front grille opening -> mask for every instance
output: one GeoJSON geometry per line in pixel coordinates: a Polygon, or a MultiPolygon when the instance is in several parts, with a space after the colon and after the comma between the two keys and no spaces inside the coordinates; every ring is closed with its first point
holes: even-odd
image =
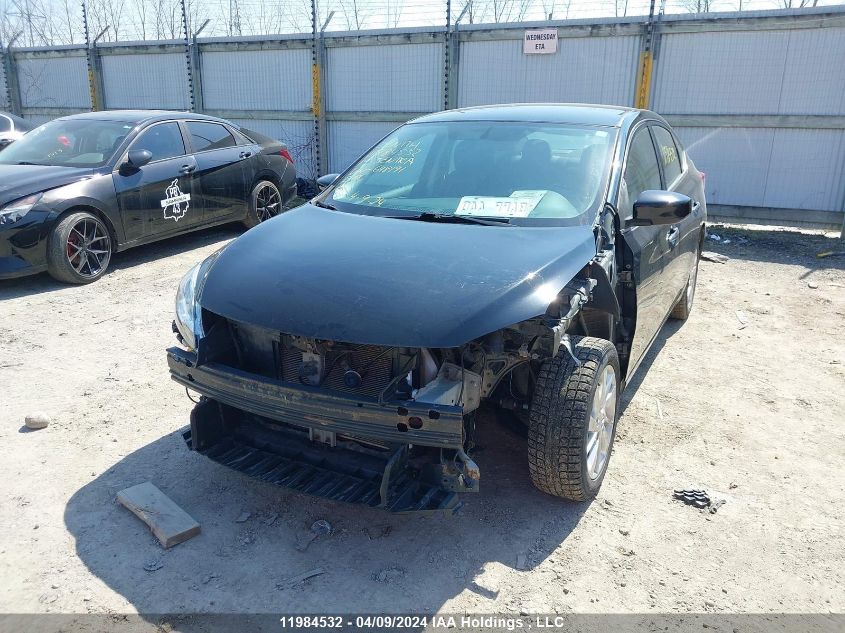
{"type": "MultiPolygon", "coordinates": [[[[209,321],[214,323],[213,334],[209,339],[207,347],[215,352],[204,356],[205,362],[217,362],[249,373],[295,385],[314,384],[303,379],[303,349],[293,343],[295,337],[256,326],[227,320],[215,315],[209,315],[209,321]]],[[[407,389],[410,396],[410,386],[403,380],[394,381],[396,368],[405,366],[405,361],[413,356],[413,349],[400,357],[397,349],[380,346],[319,342],[323,371],[319,387],[325,389],[376,400],[390,386],[395,392],[397,387],[407,389]]]]}
{"type": "MultiPolygon", "coordinates": [[[[388,386],[393,377],[393,354],[383,347],[368,345],[350,345],[328,352],[324,360],[325,372],[320,386],[327,389],[375,398],[388,386]],[[354,387],[346,383],[346,375],[350,370],[359,373],[361,383],[354,387]]],[[[295,347],[283,345],[280,350],[281,360],[281,380],[301,385],[300,370],[303,360],[303,352],[295,347]]]]}

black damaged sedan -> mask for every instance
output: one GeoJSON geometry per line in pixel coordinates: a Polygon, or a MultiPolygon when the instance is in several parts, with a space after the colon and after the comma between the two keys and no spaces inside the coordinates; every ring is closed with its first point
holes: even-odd
{"type": "Polygon", "coordinates": [[[610,461],[622,394],[667,318],[686,319],[692,307],[706,215],[703,178],[666,122],[652,112],[607,106],[520,105],[473,108],[428,115],[396,129],[342,175],[321,178],[325,190],[306,205],[251,230],[191,270],[179,284],[175,321],[183,346],[167,350],[172,379],[204,396],[193,412],[185,439],[192,449],[250,476],[310,494],[399,511],[451,511],[459,505],[457,493],[478,491],[483,474],[473,457],[477,435],[492,416],[476,416],[481,406],[508,411],[526,425],[526,466],[532,482],[543,492],[574,501],[596,496],[610,461]]]}
{"type": "Polygon", "coordinates": [[[240,220],[250,227],[283,211],[296,192],[295,168],[285,144],[217,118],[197,114],[156,111],[109,111],[75,115],[56,119],[33,130],[0,153],[0,279],[47,271],[58,280],[71,283],[90,283],[104,274],[114,252],[209,226],[240,220]]]}

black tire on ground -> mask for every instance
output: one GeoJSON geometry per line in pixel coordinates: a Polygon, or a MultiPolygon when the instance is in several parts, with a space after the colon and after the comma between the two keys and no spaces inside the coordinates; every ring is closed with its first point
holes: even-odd
{"type": "Polygon", "coordinates": [[[538,489],[551,495],[574,501],[583,501],[595,497],[602,483],[612,449],[618,415],[621,376],[617,352],[613,344],[606,340],[590,337],[571,337],[573,353],[582,365],[577,365],[566,349],[542,364],[531,403],[528,439],[528,461],[531,480],[538,489]],[[595,400],[600,398],[612,381],[613,388],[607,406],[600,408],[591,429],[591,414],[595,400]],[[592,460],[590,451],[594,441],[598,441],[596,459],[592,460]],[[605,449],[603,462],[598,460],[603,445],[605,449]]]}
{"type": "Polygon", "coordinates": [[[686,320],[689,316],[694,302],[697,278],[697,274],[700,258],[700,248],[696,253],[696,257],[694,266],[689,276],[687,284],[681,297],[670,314],[671,318],[679,320],[686,320]]]}
{"type": "Polygon", "coordinates": [[[283,211],[281,194],[277,186],[272,182],[268,180],[260,180],[253,188],[250,194],[248,212],[244,223],[248,228],[252,228],[262,222],[267,220],[283,211]]]}
{"type": "Polygon", "coordinates": [[[67,283],[86,284],[97,280],[107,271],[113,248],[111,235],[108,228],[102,220],[91,213],[81,211],[72,213],[60,219],[53,229],[49,238],[47,249],[48,272],[54,279],[67,283]]]}

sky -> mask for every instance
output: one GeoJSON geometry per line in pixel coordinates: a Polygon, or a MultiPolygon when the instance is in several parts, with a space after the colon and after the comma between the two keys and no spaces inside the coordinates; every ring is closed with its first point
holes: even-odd
{"type": "MultiPolygon", "coordinates": [[[[195,31],[208,19],[201,36],[258,35],[310,32],[311,0],[186,0],[191,30],[195,31]]],[[[86,0],[91,38],[107,27],[101,41],[129,41],[182,38],[182,26],[180,0],[86,0]]],[[[81,16],[81,2],[74,0],[0,0],[0,42],[5,45],[18,32],[17,46],[50,45],[85,42],[81,16]]],[[[462,19],[462,24],[545,20],[550,13],[555,20],[644,15],[649,13],[650,0],[474,0],[462,19]]],[[[317,0],[320,25],[334,12],[326,31],[355,30],[444,25],[446,13],[446,0],[317,0]]],[[[697,6],[709,5],[710,11],[760,10],[782,8],[785,4],[800,5],[802,0],[665,0],[665,13],[688,13],[697,6]]],[[[452,20],[456,19],[468,0],[452,0],[452,20]]],[[[817,6],[837,4],[843,0],[818,0],[817,6]]],[[[662,0],[655,0],[658,10],[662,0]]],[[[812,5],[814,0],[803,0],[812,5]]]]}

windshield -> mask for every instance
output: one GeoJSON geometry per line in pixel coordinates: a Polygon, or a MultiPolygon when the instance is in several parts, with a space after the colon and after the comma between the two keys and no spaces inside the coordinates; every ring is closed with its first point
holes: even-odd
{"type": "Polygon", "coordinates": [[[104,165],[134,126],[132,122],[81,119],[59,119],[47,123],[33,130],[5,149],[0,154],[0,164],[24,164],[83,167],[96,167],[104,165]]]}
{"type": "Polygon", "coordinates": [[[384,139],[338,180],[327,201],[339,210],[363,214],[389,216],[438,215],[507,218],[514,224],[570,224],[591,223],[603,196],[610,168],[616,129],[544,123],[469,121],[411,124],[401,127],[384,139]]]}

